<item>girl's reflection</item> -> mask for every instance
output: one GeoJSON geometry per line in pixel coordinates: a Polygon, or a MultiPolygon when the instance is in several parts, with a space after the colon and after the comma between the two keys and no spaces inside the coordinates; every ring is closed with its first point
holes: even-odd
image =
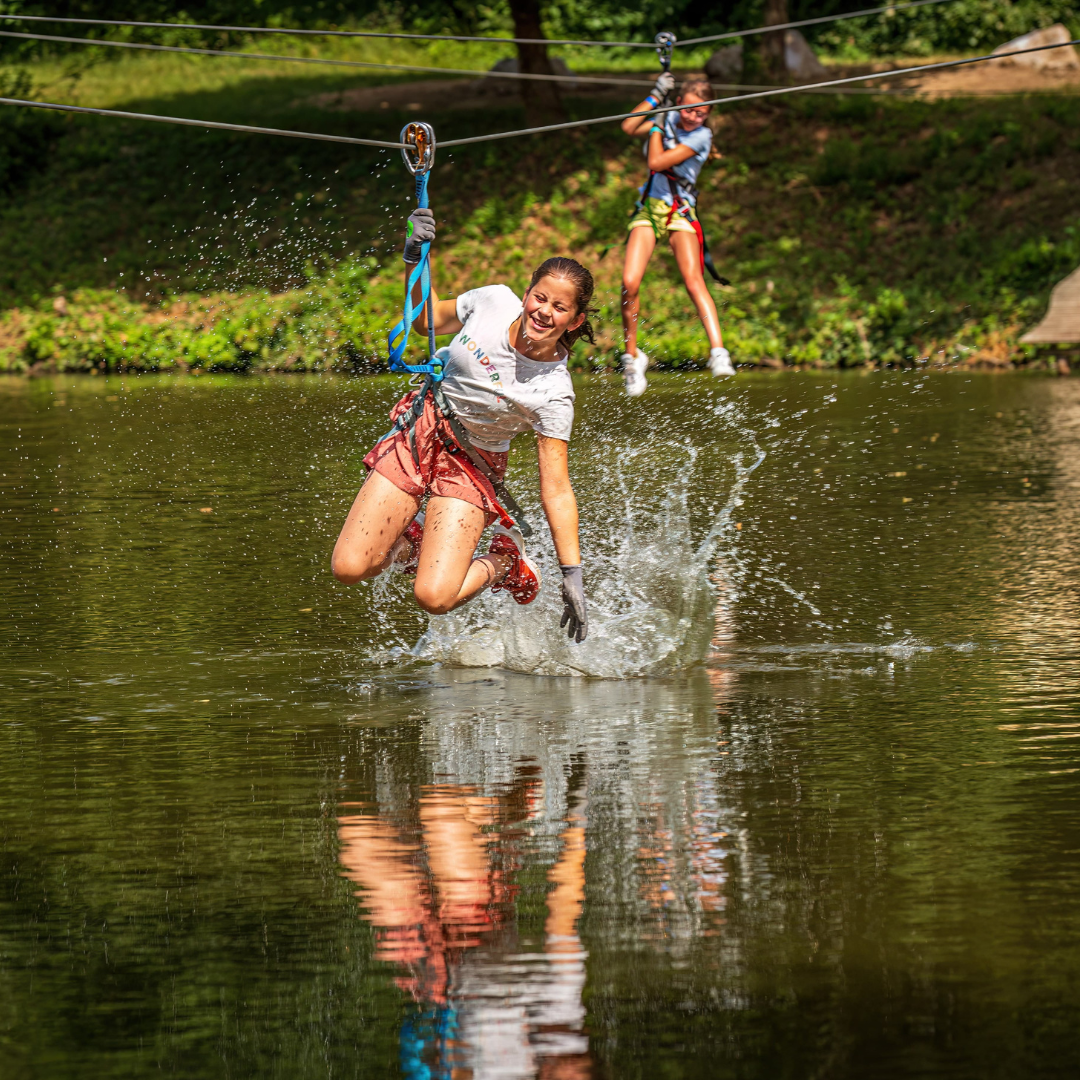
{"type": "Polygon", "coordinates": [[[511,1078],[556,1077],[577,1080],[591,1075],[581,996],[585,979],[585,956],[576,928],[584,900],[585,817],[583,799],[571,796],[557,860],[548,872],[547,912],[543,953],[518,951],[513,875],[522,865],[523,826],[539,815],[543,786],[534,768],[520,769],[513,784],[496,796],[480,795],[474,787],[457,784],[425,785],[418,801],[418,826],[410,836],[384,812],[342,815],[339,819],[340,856],[345,876],[357,884],[368,921],[376,928],[376,958],[398,964],[397,985],[417,1003],[401,1031],[401,1068],[410,1077],[511,1078]]]}

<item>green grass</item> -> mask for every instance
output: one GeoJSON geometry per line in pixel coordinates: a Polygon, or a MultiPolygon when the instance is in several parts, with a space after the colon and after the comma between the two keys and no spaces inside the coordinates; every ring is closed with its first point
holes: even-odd
{"type": "MultiPolygon", "coordinates": [[[[148,99],[147,89],[153,87],[152,99],[159,100],[196,93],[215,94],[243,88],[251,80],[280,82],[282,94],[272,94],[271,102],[279,105],[297,85],[329,78],[334,88],[356,84],[365,74],[284,62],[139,52],[92,46],[54,59],[36,62],[28,68],[47,99],[107,108],[148,99]]],[[[266,34],[225,46],[230,51],[267,53],[352,61],[454,68],[485,71],[500,59],[517,55],[512,45],[452,42],[411,42],[388,39],[323,39],[266,34]]],[[[586,73],[590,71],[640,73],[652,78],[658,70],[653,49],[621,50],[553,46],[551,54],[563,57],[574,71],[586,73]]],[[[678,59],[679,69],[700,70],[712,51],[710,47],[682,51],[678,59]]],[[[371,75],[366,81],[381,81],[381,76],[371,75]]],[[[404,78],[424,77],[404,73],[404,78]]]]}
{"type": "MultiPolygon", "coordinates": [[[[396,153],[98,118],[43,116],[3,111],[0,126],[0,368],[7,370],[195,367],[207,369],[369,367],[380,363],[386,326],[397,318],[401,265],[396,253],[412,185],[396,153]]],[[[725,157],[702,174],[703,214],[717,263],[735,287],[719,294],[726,342],[739,362],[839,365],[1039,359],[1050,354],[1017,347],[1017,336],[1040,314],[1053,283],[1080,262],[1080,124],[1080,97],[1053,96],[920,102],[891,98],[818,96],[725,108],[715,141],[725,157]]],[[[603,330],[599,349],[579,352],[579,363],[609,364],[618,350],[618,289],[623,231],[643,169],[638,147],[607,126],[564,135],[500,142],[440,153],[430,192],[441,223],[436,279],[443,294],[496,279],[522,287],[533,264],[555,251],[575,254],[597,273],[603,330]]],[[[37,96],[135,110],[391,139],[413,114],[331,112],[312,106],[312,95],[388,81],[335,69],[142,55],[91,68],[73,82],[56,63],[31,68],[37,96]]],[[[698,361],[707,347],[667,253],[658,253],[646,282],[644,347],[667,365],[698,361]]],[[[427,49],[364,42],[328,45],[326,54],[486,66],[498,53],[489,46],[438,45],[427,49]]],[[[449,111],[428,116],[442,139],[521,126],[522,110],[511,104],[482,112],[449,111]]],[[[608,113],[613,102],[570,99],[572,115],[608,113]]]]}

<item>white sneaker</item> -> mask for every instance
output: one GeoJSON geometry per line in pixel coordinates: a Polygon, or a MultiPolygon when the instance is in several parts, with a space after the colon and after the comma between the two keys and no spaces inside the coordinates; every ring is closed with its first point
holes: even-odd
{"type": "Polygon", "coordinates": [[[718,378],[732,375],[736,373],[727,349],[722,347],[711,348],[708,364],[709,369],[713,376],[718,378]]]}
{"type": "Polygon", "coordinates": [[[627,353],[622,354],[623,375],[625,392],[630,397],[638,397],[645,393],[647,387],[646,370],[650,360],[639,348],[634,355],[627,353]]]}

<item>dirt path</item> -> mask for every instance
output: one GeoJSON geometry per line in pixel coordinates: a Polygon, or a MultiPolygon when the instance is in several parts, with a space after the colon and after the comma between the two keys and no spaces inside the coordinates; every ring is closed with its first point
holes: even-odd
{"type": "MultiPolygon", "coordinates": [[[[333,111],[372,112],[384,110],[415,112],[467,109],[505,108],[517,104],[517,85],[513,80],[476,79],[422,80],[371,87],[362,87],[322,94],[306,99],[305,103],[333,111]]],[[[1073,91],[1080,90],[1080,69],[1069,71],[1041,71],[1006,60],[1001,60],[934,73],[926,76],[878,81],[867,85],[915,93],[935,99],[954,96],[1073,91]]],[[[575,96],[625,102],[629,108],[647,91],[642,75],[626,73],[627,87],[586,84],[568,84],[564,91],[575,96]]],[[[830,68],[829,79],[891,69],[889,65],[861,65],[830,68]]],[[[896,67],[912,66],[910,61],[896,67]]],[[[615,73],[612,78],[624,77],[615,73]]]]}
{"type": "MultiPolygon", "coordinates": [[[[384,110],[413,112],[512,107],[518,103],[518,84],[512,79],[476,79],[426,80],[372,87],[360,87],[322,94],[307,99],[305,103],[332,110],[369,112],[384,110]]],[[[638,102],[648,91],[647,81],[628,73],[629,86],[623,87],[572,83],[564,92],[571,95],[638,102]]],[[[617,79],[622,76],[615,74],[610,77],[617,79]]]]}
{"type": "MultiPolygon", "coordinates": [[[[882,81],[879,86],[901,88],[932,98],[971,95],[982,95],[1072,91],[1080,89],[1080,68],[1062,71],[1044,71],[1009,60],[996,60],[909,78],[882,81]]],[[[912,66],[909,62],[895,66],[900,67],[912,66]]]]}

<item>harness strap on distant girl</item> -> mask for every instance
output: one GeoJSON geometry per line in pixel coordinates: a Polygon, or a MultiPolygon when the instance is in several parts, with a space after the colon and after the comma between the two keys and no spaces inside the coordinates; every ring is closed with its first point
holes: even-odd
{"type": "MultiPolygon", "coordinates": [[[[703,226],[690,203],[682,194],[684,187],[696,204],[698,193],[696,186],[678,177],[672,169],[658,171],[667,179],[673,200],[665,222],[665,228],[670,229],[673,216],[676,212],[690,222],[699,239],[702,271],[708,270],[711,277],[721,285],[730,285],[729,280],[721,276],[716,269],[709,251],[703,226]]],[[[662,31],[655,36],[656,49],[662,68],[662,75],[657,81],[656,89],[645,99],[655,108],[672,104],[675,79],[670,73],[673,49],[677,41],[676,34],[662,31]]],[[[636,217],[647,208],[654,180],[658,172],[650,169],[648,180],[631,216],[636,217]]],[[[656,120],[664,121],[662,116],[654,119],[650,132],[656,130],[664,137],[664,129],[656,120]]],[[[660,231],[654,226],[655,237],[660,238],[660,231]]]]}
{"type": "Polygon", "coordinates": [[[705,281],[706,272],[722,285],[728,283],[715,269],[704,231],[696,211],[698,193],[695,182],[712,149],[712,133],[706,122],[711,88],[703,78],[690,78],[684,83],[674,111],[656,115],[655,110],[669,104],[676,82],[670,71],[670,42],[656,38],[662,69],[654,89],[621,126],[626,134],[645,138],[645,153],[649,174],[642,187],[629,224],[623,276],[622,309],[625,346],[622,361],[626,394],[635,398],[646,391],[649,357],[637,346],[641,283],[658,239],[666,235],[686,287],[701,320],[710,348],[707,366],[715,377],[734,375],[730,356],[723,343],[716,306],[705,281]]]}
{"type": "MultiPolygon", "coordinates": [[[[684,191],[696,200],[699,193],[696,186],[681,179],[671,169],[651,172],[640,199],[636,202],[633,213],[634,219],[648,212],[648,203],[655,177],[660,174],[667,179],[672,198],[671,208],[667,212],[664,222],[664,230],[671,230],[673,216],[677,214],[690,223],[698,238],[700,253],[700,265],[719,285],[728,286],[731,282],[717,271],[710,253],[704,228],[692,205],[685,197],[684,191]]],[[[661,239],[662,233],[650,215],[650,221],[657,239],[661,239]]],[[[657,126],[653,129],[664,135],[663,129],[657,126]]]]}

